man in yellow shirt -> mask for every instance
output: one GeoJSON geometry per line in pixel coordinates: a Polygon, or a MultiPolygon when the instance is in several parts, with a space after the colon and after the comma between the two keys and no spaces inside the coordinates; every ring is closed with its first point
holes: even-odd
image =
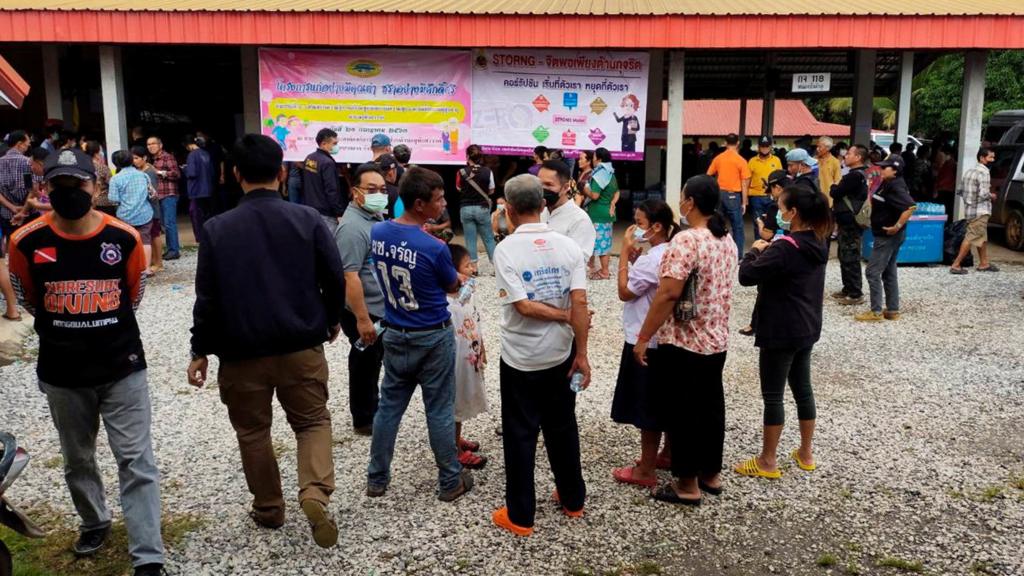
{"type": "Polygon", "coordinates": [[[831,206],[831,198],[829,194],[833,185],[839,182],[842,177],[842,169],[839,160],[833,156],[831,152],[834,142],[830,137],[823,136],[818,139],[817,146],[817,156],[819,167],[819,187],[822,193],[828,197],[831,206]]]}
{"type": "Polygon", "coordinates": [[[758,154],[749,160],[748,164],[751,175],[751,181],[749,187],[749,207],[754,221],[764,215],[773,202],[766,189],[766,182],[772,173],[783,169],[781,162],[773,153],[771,137],[762,136],[758,145],[758,154]]]}

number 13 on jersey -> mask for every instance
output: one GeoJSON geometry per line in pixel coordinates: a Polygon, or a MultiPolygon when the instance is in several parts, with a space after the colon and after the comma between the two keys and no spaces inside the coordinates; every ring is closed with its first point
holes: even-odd
{"type": "Polygon", "coordinates": [[[411,281],[411,273],[407,268],[396,265],[389,266],[384,262],[377,262],[376,264],[383,282],[382,288],[391,306],[396,307],[400,306],[407,311],[415,311],[419,309],[419,305],[416,300],[411,281]],[[398,292],[397,299],[392,287],[392,280],[397,283],[398,292]]]}

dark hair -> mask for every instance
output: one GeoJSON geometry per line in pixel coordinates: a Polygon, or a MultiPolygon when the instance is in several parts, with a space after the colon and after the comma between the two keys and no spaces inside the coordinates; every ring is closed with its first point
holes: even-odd
{"type": "Polygon", "coordinates": [[[611,162],[612,158],[611,154],[607,149],[602,147],[603,148],[597,148],[594,152],[594,156],[603,163],[606,162],[611,162]]]}
{"type": "Polygon", "coordinates": [[[979,149],[976,157],[979,161],[986,157],[993,152],[990,148],[984,147],[979,148],[979,149]]]}
{"type": "Polygon", "coordinates": [[[855,144],[850,147],[850,150],[855,151],[858,156],[862,162],[866,163],[869,159],[869,151],[867,147],[861,144],[855,144]]]}
{"type": "Polygon", "coordinates": [[[709,217],[708,228],[716,238],[722,238],[729,232],[726,220],[718,209],[721,198],[720,188],[715,178],[707,175],[697,175],[688,179],[683,188],[683,198],[693,199],[695,207],[702,214],[709,217]]]}
{"type": "Polygon", "coordinates": [[[283,152],[279,144],[268,136],[250,133],[245,135],[236,142],[233,149],[232,156],[241,181],[250,184],[268,183],[276,180],[281,170],[283,158],[283,152]]]}
{"type": "Polygon", "coordinates": [[[337,138],[337,133],[329,128],[322,128],[317,134],[315,140],[318,146],[322,144],[325,141],[331,138],[337,138]]]}
{"type": "Polygon", "coordinates": [[[651,225],[658,223],[661,224],[666,234],[666,237],[669,241],[679,230],[679,226],[676,221],[674,213],[670,206],[665,201],[658,199],[650,199],[640,203],[636,206],[635,210],[643,212],[651,225]]]}
{"type": "Polygon", "coordinates": [[[411,156],[411,149],[407,145],[403,144],[399,144],[392,149],[392,154],[400,164],[405,164],[409,163],[411,156]]]}
{"type": "Polygon", "coordinates": [[[739,140],[738,135],[734,133],[730,133],[725,137],[725,141],[727,145],[734,146],[738,144],[739,140]]]}
{"type": "Polygon", "coordinates": [[[898,154],[903,151],[903,145],[899,142],[893,142],[889,147],[890,153],[898,154]]]}
{"type": "Polygon", "coordinates": [[[433,200],[433,192],[438,189],[444,190],[444,180],[434,171],[419,167],[412,167],[406,171],[399,185],[399,195],[407,212],[412,209],[416,200],[420,200],[426,204],[433,200]]]}
{"type": "Polygon", "coordinates": [[[353,181],[355,185],[359,185],[361,182],[361,177],[367,173],[374,173],[379,175],[384,178],[383,172],[378,164],[374,162],[368,162],[360,165],[356,170],[353,176],[353,181]]]}
{"type": "Polygon", "coordinates": [[[913,142],[908,142],[908,143],[905,148],[907,152],[911,152],[912,153],[917,149],[917,145],[913,142]]]}
{"type": "Polygon", "coordinates": [[[8,147],[13,147],[29,138],[28,134],[22,130],[14,130],[7,135],[5,142],[8,147]]]}
{"type": "Polygon", "coordinates": [[[593,165],[594,156],[594,152],[592,151],[586,150],[582,150],[578,153],[582,157],[586,157],[589,163],[593,165]]]}
{"type": "Polygon", "coordinates": [[[127,150],[118,150],[111,155],[111,160],[114,166],[119,169],[123,169],[132,166],[132,154],[127,150]]]}
{"type": "Polygon", "coordinates": [[[131,146],[129,150],[133,156],[136,156],[144,158],[148,158],[148,153],[145,147],[137,145],[135,146],[131,146]]]}
{"type": "Polygon", "coordinates": [[[454,243],[450,243],[448,246],[452,262],[455,267],[458,268],[461,262],[465,259],[470,257],[468,249],[460,244],[454,243]]]}
{"type": "Polygon", "coordinates": [[[568,166],[562,160],[547,160],[542,163],[541,168],[553,171],[557,174],[560,183],[564,185],[571,179],[571,173],[568,166]]]}
{"type": "Polygon", "coordinates": [[[476,164],[480,164],[483,160],[483,156],[482,149],[479,145],[475,144],[470,144],[466,149],[466,158],[476,164]]]}
{"type": "Polygon", "coordinates": [[[42,162],[50,155],[50,151],[41,147],[37,147],[32,149],[30,155],[32,159],[37,161],[42,162]]]}
{"type": "Polygon", "coordinates": [[[85,153],[91,157],[97,155],[101,150],[101,146],[99,142],[95,140],[90,140],[86,142],[85,153]]]}
{"type": "Polygon", "coordinates": [[[833,216],[827,198],[822,194],[801,186],[790,185],[785,188],[779,199],[780,209],[782,205],[795,210],[803,223],[810,226],[819,240],[824,240],[831,234],[833,227],[833,216]]]}
{"type": "Polygon", "coordinates": [[[77,133],[70,131],[65,131],[61,133],[61,137],[59,141],[64,144],[65,144],[71,141],[77,142],[79,137],[77,133]]]}
{"type": "Polygon", "coordinates": [[[564,159],[564,155],[561,149],[549,149],[548,154],[548,160],[560,160],[564,159]]]}
{"type": "Polygon", "coordinates": [[[545,146],[539,145],[534,148],[534,154],[543,160],[548,150],[545,146]]]}

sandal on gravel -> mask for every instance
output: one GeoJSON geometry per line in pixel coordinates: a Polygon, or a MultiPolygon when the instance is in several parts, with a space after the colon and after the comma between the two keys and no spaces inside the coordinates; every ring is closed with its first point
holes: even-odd
{"type": "Polygon", "coordinates": [[[962,268],[955,268],[951,267],[949,270],[951,274],[956,275],[967,275],[968,271],[962,268]]]}
{"type": "Polygon", "coordinates": [[[459,463],[465,468],[472,469],[482,469],[487,463],[489,459],[485,456],[478,455],[466,450],[461,450],[458,456],[459,463]]]}
{"type": "Polygon", "coordinates": [[[657,478],[646,479],[637,478],[633,475],[637,467],[631,466],[612,469],[612,477],[619,483],[636,485],[648,488],[654,488],[657,484],[657,478]]]}
{"type": "Polygon", "coordinates": [[[701,498],[692,499],[679,497],[670,483],[669,483],[656,490],[652,491],[652,497],[656,500],[670,503],[678,505],[693,506],[699,506],[701,503],[701,498]]]}
{"type": "Polygon", "coordinates": [[[996,266],[991,264],[987,267],[983,268],[977,268],[976,270],[979,272],[998,272],[1001,270],[996,266]]]}
{"type": "Polygon", "coordinates": [[[698,480],[698,485],[700,490],[708,494],[715,496],[721,495],[723,491],[721,486],[717,487],[713,487],[706,483],[702,480],[698,480]]]}
{"type": "Polygon", "coordinates": [[[753,477],[759,477],[769,479],[779,479],[782,475],[780,471],[769,472],[761,470],[758,466],[756,456],[738,464],[734,467],[734,471],[741,475],[753,477]]]}
{"type": "Polygon", "coordinates": [[[22,321],[22,317],[19,313],[17,316],[8,316],[7,314],[3,314],[5,315],[2,315],[3,319],[13,322],[20,322],[22,321]]]}
{"type": "Polygon", "coordinates": [[[477,452],[480,450],[480,443],[464,439],[460,439],[459,445],[458,446],[461,451],[477,452]]]}
{"type": "Polygon", "coordinates": [[[755,333],[755,329],[751,326],[748,325],[748,326],[739,330],[739,333],[744,336],[751,336],[755,333]]]}
{"type": "Polygon", "coordinates": [[[519,536],[527,537],[532,535],[533,531],[533,527],[525,527],[514,524],[508,517],[508,511],[507,507],[503,507],[496,510],[492,515],[492,520],[495,525],[519,536]]]}
{"type": "Polygon", "coordinates": [[[816,470],[816,464],[814,463],[807,465],[800,459],[798,449],[792,451],[791,456],[797,464],[799,468],[805,471],[812,471],[816,470]]]}

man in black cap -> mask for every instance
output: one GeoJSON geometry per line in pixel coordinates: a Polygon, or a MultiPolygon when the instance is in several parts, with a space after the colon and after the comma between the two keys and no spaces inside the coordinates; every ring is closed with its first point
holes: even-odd
{"type": "Polygon", "coordinates": [[[771,138],[764,136],[759,140],[758,145],[757,155],[748,160],[748,164],[751,174],[748,196],[749,207],[755,224],[754,232],[757,232],[757,220],[763,216],[768,209],[774,202],[769,194],[770,189],[766,187],[766,183],[772,173],[783,169],[781,161],[773,154],[771,138]]]}
{"type": "Polygon", "coordinates": [[[160,529],[161,512],[158,475],[151,444],[151,412],[145,357],[135,312],[143,296],[147,263],[139,233],[131,226],[91,208],[96,191],[93,160],[79,149],[66,149],[50,154],[45,163],[44,174],[53,211],[22,227],[12,235],[10,263],[12,280],[23,306],[33,314],[40,341],[37,368],[39,387],[46,395],[60,442],[67,484],[82,524],[72,551],[78,556],[94,555],[102,546],[113,523],[95,458],[97,431],[102,417],[110,446],[118,465],[121,503],[128,536],[128,546],[136,576],[159,575],[165,558],[160,529]]]}
{"type": "Polygon", "coordinates": [[[872,196],[871,226],[874,239],[873,247],[865,273],[867,278],[870,292],[871,309],[854,317],[857,321],[870,322],[900,319],[900,300],[897,271],[898,252],[906,237],[905,225],[917,207],[902,176],[905,165],[900,155],[894,154],[876,165],[881,168],[882,184],[872,196]],[[883,310],[883,287],[884,286],[885,307],[883,310]]]}
{"type": "Polygon", "coordinates": [[[389,201],[385,217],[390,219],[395,217],[394,208],[399,196],[398,191],[398,183],[399,177],[398,172],[399,164],[395,156],[390,153],[385,153],[378,157],[375,161],[384,177],[389,201]]]}

